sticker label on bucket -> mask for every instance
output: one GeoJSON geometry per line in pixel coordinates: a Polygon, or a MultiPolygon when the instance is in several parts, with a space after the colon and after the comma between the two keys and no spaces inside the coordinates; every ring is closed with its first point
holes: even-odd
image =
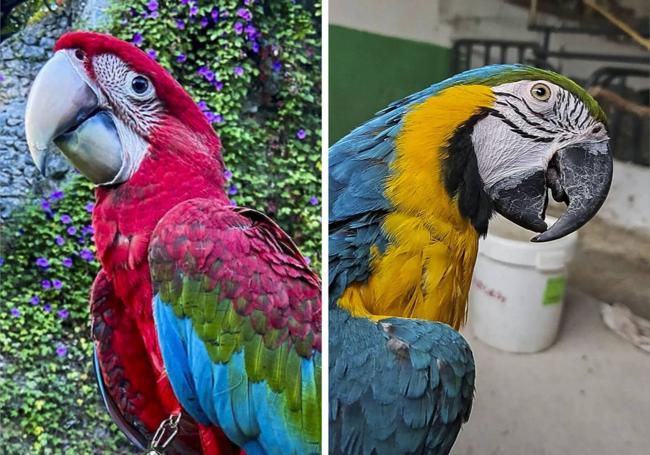
{"type": "Polygon", "coordinates": [[[566,285],[566,277],[554,277],[547,280],[546,288],[544,292],[543,301],[543,305],[552,305],[561,303],[564,292],[566,285]]]}

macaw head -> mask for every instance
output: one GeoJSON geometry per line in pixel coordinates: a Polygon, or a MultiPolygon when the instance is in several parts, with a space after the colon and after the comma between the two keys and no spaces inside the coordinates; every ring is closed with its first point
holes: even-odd
{"type": "Polygon", "coordinates": [[[116,185],[131,179],[151,150],[169,150],[175,153],[207,153],[219,160],[220,142],[203,114],[187,93],[161,66],[145,53],[132,45],[108,35],[88,32],[73,32],[64,35],[56,42],[54,55],[38,73],[28,97],[25,120],[27,142],[34,161],[41,172],[47,174],[47,158],[52,142],[79,171],[97,185],[116,185]]]}
{"type": "Polygon", "coordinates": [[[468,91],[463,95],[479,104],[471,117],[455,133],[449,144],[452,172],[446,173],[456,191],[468,182],[462,180],[472,168],[477,169],[483,190],[496,211],[520,226],[540,233],[532,241],[549,241],[573,232],[594,216],[604,202],[610,187],[612,175],[612,160],[604,113],[594,99],[576,83],[556,73],[522,65],[496,65],[466,72],[443,83],[452,88],[468,91]],[[566,212],[549,228],[544,221],[549,189],[554,200],[567,204],[566,212]],[[453,170],[454,155],[469,153],[477,160],[470,166],[466,165],[471,161],[456,161],[465,168],[453,170]]]}

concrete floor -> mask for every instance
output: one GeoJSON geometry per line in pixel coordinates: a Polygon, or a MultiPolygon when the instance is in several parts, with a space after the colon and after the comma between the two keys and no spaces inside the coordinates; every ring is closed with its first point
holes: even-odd
{"type": "Polygon", "coordinates": [[[624,230],[619,227],[609,225],[596,218],[579,230],[578,250],[569,268],[569,283],[574,287],[605,302],[624,304],[639,316],[650,318],[650,236],[637,232],[624,230]]]}
{"type": "Polygon", "coordinates": [[[535,354],[512,354],[499,351],[484,344],[473,335],[470,323],[463,332],[472,346],[477,366],[477,388],[473,411],[469,422],[464,426],[452,451],[452,455],[583,455],[650,455],[650,356],[631,345],[606,328],[600,317],[599,301],[576,288],[570,288],[566,300],[563,322],[557,342],[546,351],[535,354]]]}

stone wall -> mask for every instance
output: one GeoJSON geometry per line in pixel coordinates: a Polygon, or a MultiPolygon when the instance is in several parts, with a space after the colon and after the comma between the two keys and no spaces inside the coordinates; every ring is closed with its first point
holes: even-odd
{"type": "Polygon", "coordinates": [[[59,154],[53,154],[56,158],[48,168],[52,173],[50,178],[44,179],[33,164],[26,145],[23,120],[27,95],[33,79],[46,60],[51,56],[54,43],[59,36],[72,28],[72,24],[88,14],[85,2],[71,0],[64,11],[50,14],[38,23],[28,26],[0,44],[1,59],[0,72],[0,223],[32,193],[43,194],[50,191],[61,183],[71,169],[59,154]]]}

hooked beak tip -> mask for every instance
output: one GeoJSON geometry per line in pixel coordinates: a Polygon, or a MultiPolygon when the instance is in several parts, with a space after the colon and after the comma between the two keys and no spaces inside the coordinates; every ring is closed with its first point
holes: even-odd
{"type": "Polygon", "coordinates": [[[532,242],[545,242],[555,240],[570,234],[584,225],[596,214],[606,199],[612,180],[613,161],[608,144],[603,142],[573,144],[557,151],[547,170],[540,169],[524,174],[513,175],[499,182],[488,190],[493,200],[496,210],[511,221],[525,228],[540,233],[531,239],[532,242]],[[552,226],[548,227],[544,221],[549,189],[553,194],[554,199],[567,202],[567,209],[552,226]]]}
{"type": "Polygon", "coordinates": [[[596,215],[606,199],[612,180],[613,162],[608,143],[596,143],[578,144],[559,151],[556,156],[558,177],[567,205],[566,211],[549,229],[530,240],[536,242],[545,242],[555,240],[570,234],[580,228],[596,215]]]}

